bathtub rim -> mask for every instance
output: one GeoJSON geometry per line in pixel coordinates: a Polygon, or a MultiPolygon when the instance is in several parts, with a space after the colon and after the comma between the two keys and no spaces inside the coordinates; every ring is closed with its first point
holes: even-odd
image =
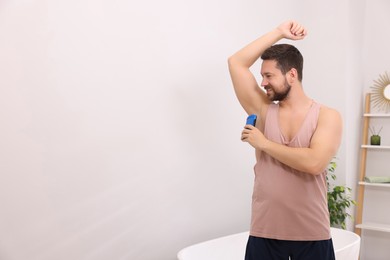
{"type": "Polygon", "coordinates": [[[355,233],[348,230],[337,228],[335,228],[331,227],[331,231],[332,237],[333,240],[333,235],[332,230],[336,232],[340,232],[347,233],[355,237],[356,239],[355,241],[351,242],[351,243],[339,248],[336,251],[335,249],[335,253],[339,252],[351,247],[355,246],[356,244],[360,244],[361,240],[361,237],[355,233]]]}

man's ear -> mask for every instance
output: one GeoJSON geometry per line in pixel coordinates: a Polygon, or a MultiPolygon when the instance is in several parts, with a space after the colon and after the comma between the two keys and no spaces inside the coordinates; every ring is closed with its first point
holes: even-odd
{"type": "Polygon", "coordinates": [[[296,69],[295,68],[291,68],[287,73],[287,79],[290,85],[291,84],[294,82],[298,81],[298,73],[296,69]]]}

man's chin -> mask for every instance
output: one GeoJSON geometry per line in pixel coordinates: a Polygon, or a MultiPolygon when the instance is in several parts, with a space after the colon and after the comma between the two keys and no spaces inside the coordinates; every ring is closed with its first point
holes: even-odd
{"type": "Polygon", "coordinates": [[[270,101],[274,101],[274,95],[273,95],[269,93],[267,93],[267,97],[270,101]]]}

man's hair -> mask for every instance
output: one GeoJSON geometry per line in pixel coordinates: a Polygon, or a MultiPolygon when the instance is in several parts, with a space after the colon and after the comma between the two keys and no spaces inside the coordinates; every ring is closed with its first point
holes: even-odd
{"type": "Polygon", "coordinates": [[[297,48],[289,44],[277,44],[272,46],[265,50],[261,57],[264,60],[275,60],[277,63],[277,68],[279,68],[283,74],[285,74],[294,67],[298,73],[298,80],[302,82],[303,66],[303,57],[297,48]]]}

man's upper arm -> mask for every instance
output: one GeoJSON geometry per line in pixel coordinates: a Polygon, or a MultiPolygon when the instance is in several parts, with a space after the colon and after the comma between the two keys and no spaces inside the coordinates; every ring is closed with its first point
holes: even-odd
{"type": "Polygon", "coordinates": [[[320,168],[326,168],[329,162],[336,154],[341,142],[342,132],[342,120],[340,114],[335,110],[326,107],[322,107],[320,113],[316,131],[313,136],[311,141],[310,148],[314,149],[315,153],[312,155],[315,156],[321,166],[320,168]]]}
{"type": "Polygon", "coordinates": [[[260,88],[254,76],[248,68],[239,65],[229,60],[229,70],[234,88],[237,97],[241,105],[248,114],[258,113],[263,110],[264,104],[268,104],[269,101],[265,94],[260,88]]]}

